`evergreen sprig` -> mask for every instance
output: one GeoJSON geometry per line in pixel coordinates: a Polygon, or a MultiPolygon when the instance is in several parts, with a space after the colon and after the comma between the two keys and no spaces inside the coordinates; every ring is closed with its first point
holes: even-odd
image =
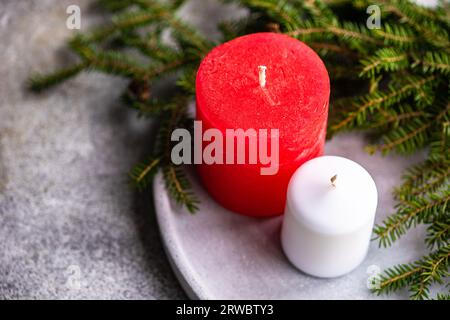
{"type": "MultiPolygon", "coordinates": [[[[377,294],[390,293],[408,287],[410,292],[411,299],[430,299],[430,287],[435,284],[445,285],[445,279],[450,275],[448,271],[450,266],[450,245],[446,245],[419,260],[412,263],[402,264],[386,269],[381,277],[380,282],[374,290],[377,294]]],[[[438,294],[437,299],[448,299],[448,294],[438,294]]]]}
{"type": "Polygon", "coordinates": [[[134,186],[140,190],[143,190],[149,187],[153,180],[154,175],[156,174],[160,166],[161,159],[157,157],[150,157],[147,161],[137,164],[132,170],[129,175],[130,175],[131,181],[134,186]]]}
{"type": "MultiPolygon", "coordinates": [[[[333,95],[328,133],[329,137],[339,132],[358,129],[368,131],[375,141],[366,148],[370,152],[411,154],[423,149],[429,151],[425,162],[411,168],[405,173],[402,185],[393,190],[397,205],[394,213],[373,230],[381,246],[388,246],[418,224],[425,224],[427,229],[424,241],[433,252],[415,262],[391,267],[382,274],[381,285],[376,293],[387,293],[407,287],[411,293],[411,298],[430,298],[429,289],[432,284],[445,284],[448,274],[449,236],[450,221],[449,217],[450,111],[450,6],[443,1],[434,9],[422,7],[406,0],[282,0],[221,0],[230,3],[236,3],[248,9],[249,15],[242,20],[224,20],[218,26],[223,35],[222,42],[253,32],[268,31],[285,33],[309,44],[324,60],[337,94],[333,95]],[[366,7],[377,4],[381,11],[381,28],[368,29],[366,7]],[[353,89],[350,94],[344,89],[350,85],[353,89]]],[[[158,119],[159,127],[155,146],[148,159],[135,167],[130,174],[133,182],[140,189],[147,187],[157,170],[161,169],[168,190],[173,198],[193,213],[197,208],[198,201],[183,170],[170,161],[170,134],[174,128],[190,126],[185,108],[195,93],[195,74],[201,59],[216,44],[178,17],[175,11],[183,4],[184,0],[98,0],[97,3],[112,14],[111,22],[73,38],[68,44],[79,58],[73,65],[46,75],[33,75],[29,81],[30,88],[38,92],[85,71],[95,70],[130,79],[130,84],[123,96],[124,104],[136,109],[140,114],[158,119]],[[177,92],[169,99],[153,94],[151,85],[172,73],[177,92]],[[162,40],[166,30],[171,36],[170,44],[162,40]]],[[[436,294],[437,299],[449,299],[447,292],[436,294]]]]}
{"type": "Polygon", "coordinates": [[[397,207],[397,212],[388,217],[382,224],[375,227],[374,232],[379,240],[382,246],[389,246],[400,237],[405,234],[408,229],[415,226],[420,223],[432,223],[436,220],[444,220],[448,215],[448,206],[450,199],[450,190],[444,190],[439,193],[429,193],[423,196],[415,196],[410,199],[402,201],[397,207]]]}

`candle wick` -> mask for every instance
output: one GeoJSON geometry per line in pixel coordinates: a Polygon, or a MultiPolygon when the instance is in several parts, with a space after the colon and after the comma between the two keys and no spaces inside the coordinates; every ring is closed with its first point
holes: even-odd
{"type": "Polygon", "coordinates": [[[335,174],[330,180],[333,187],[336,187],[336,183],[335,183],[337,179],[337,174],[335,174]]]}
{"type": "Polygon", "coordinates": [[[266,84],[266,73],[267,67],[263,65],[259,66],[258,65],[259,75],[259,83],[262,89],[263,88],[264,88],[266,84]]]}

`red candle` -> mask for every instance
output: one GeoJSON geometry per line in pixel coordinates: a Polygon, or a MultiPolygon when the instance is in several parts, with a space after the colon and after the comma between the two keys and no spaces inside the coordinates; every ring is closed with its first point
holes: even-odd
{"type": "Polygon", "coordinates": [[[279,163],[278,172],[274,175],[262,175],[260,169],[267,166],[260,163],[252,164],[198,164],[197,169],[200,177],[206,189],[215,200],[227,209],[246,215],[259,216],[269,216],[282,214],[285,205],[287,186],[293,172],[304,162],[322,154],[325,138],[330,88],[328,73],[323,63],[316,53],[302,42],[285,35],[273,33],[257,33],[237,38],[213,49],[202,62],[199,68],[196,81],[197,120],[202,121],[203,130],[215,128],[221,131],[225,137],[225,129],[279,129],[279,163]]]}

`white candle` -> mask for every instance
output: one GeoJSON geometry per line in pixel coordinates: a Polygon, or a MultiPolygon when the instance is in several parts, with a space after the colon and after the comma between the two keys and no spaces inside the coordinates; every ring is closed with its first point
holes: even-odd
{"type": "Polygon", "coordinates": [[[362,166],[346,158],[334,156],[323,156],[311,160],[302,165],[293,175],[289,184],[285,211],[281,235],[282,247],[289,260],[298,268],[308,274],[319,277],[336,277],[348,273],[359,265],[366,256],[371,236],[377,204],[377,191],[375,183],[370,175],[362,166]]]}

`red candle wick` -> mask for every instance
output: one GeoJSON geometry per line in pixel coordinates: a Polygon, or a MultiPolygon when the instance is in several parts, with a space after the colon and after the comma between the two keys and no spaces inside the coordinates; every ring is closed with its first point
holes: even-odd
{"type": "Polygon", "coordinates": [[[263,65],[259,65],[261,66],[258,66],[259,76],[259,84],[270,105],[273,106],[280,104],[276,102],[275,102],[268,91],[266,87],[266,74],[267,66],[263,65]]]}
{"type": "Polygon", "coordinates": [[[266,73],[267,67],[263,65],[259,66],[258,65],[259,75],[259,83],[261,87],[261,88],[265,88],[266,82],[266,73]]]}

